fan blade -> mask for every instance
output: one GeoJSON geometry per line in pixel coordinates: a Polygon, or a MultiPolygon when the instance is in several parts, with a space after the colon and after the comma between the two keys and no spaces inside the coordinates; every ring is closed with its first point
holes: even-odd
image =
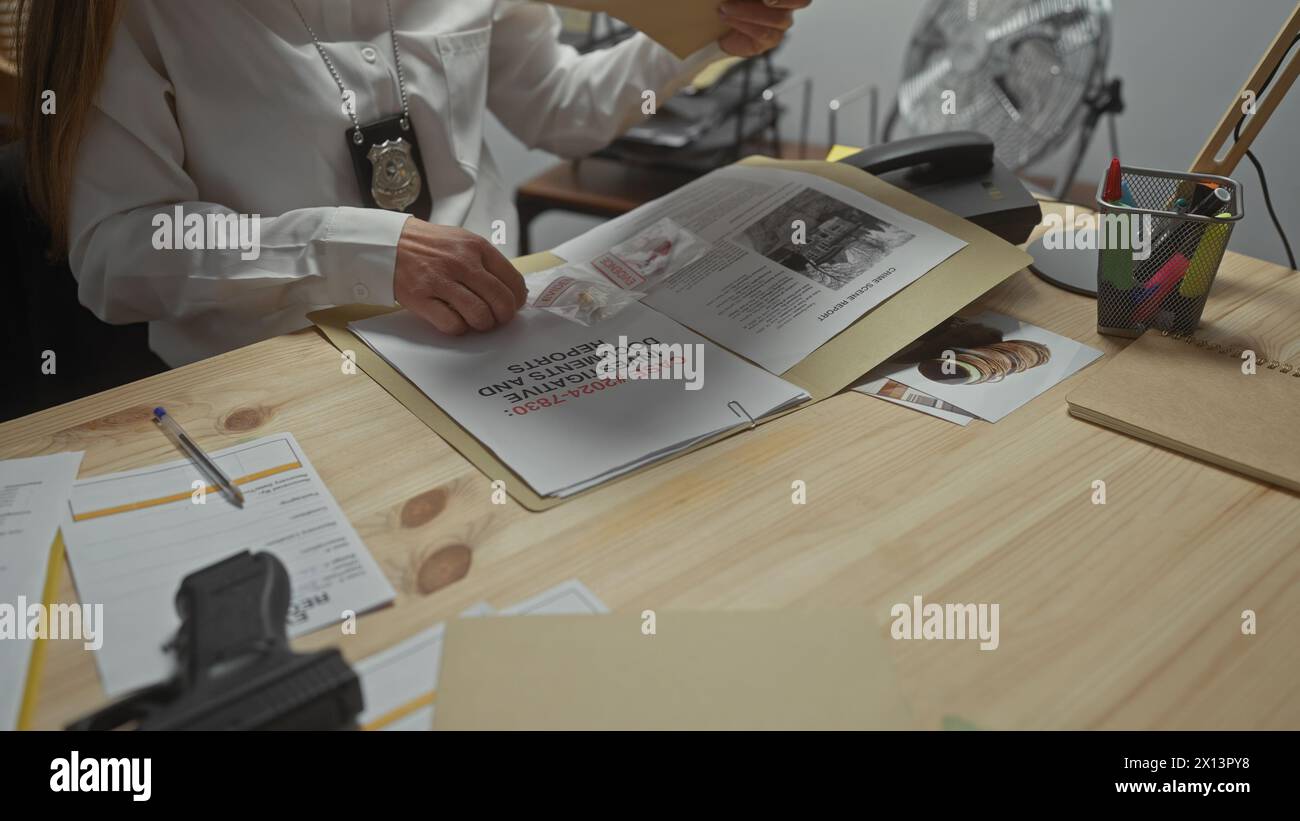
{"type": "Polygon", "coordinates": [[[1021,118],[1020,110],[1021,103],[1017,95],[1010,88],[1004,75],[998,75],[993,78],[993,83],[1001,104],[1003,108],[1012,119],[1019,122],[1021,118]]]}
{"type": "Polygon", "coordinates": [[[898,94],[899,104],[904,111],[908,111],[917,103],[920,96],[942,78],[950,72],[952,65],[950,57],[944,56],[907,80],[900,86],[898,94]]]}
{"type": "Polygon", "coordinates": [[[1082,13],[1087,14],[1092,6],[1096,5],[1095,0],[1040,0],[1036,3],[1020,8],[1001,22],[990,26],[985,34],[990,41],[1002,40],[1017,34],[1027,29],[1064,16],[1073,16],[1082,13]]]}

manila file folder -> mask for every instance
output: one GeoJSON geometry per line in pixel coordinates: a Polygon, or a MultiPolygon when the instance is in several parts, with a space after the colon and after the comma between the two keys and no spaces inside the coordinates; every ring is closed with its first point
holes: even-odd
{"type": "MultiPolygon", "coordinates": [[[[812,403],[830,397],[1031,262],[1028,254],[978,226],[852,166],[818,161],[784,161],[755,156],[741,162],[815,174],[857,191],[965,241],[965,247],[865,315],[780,376],[810,393],[812,403]]],[[[396,309],[384,307],[349,305],[314,312],[308,316],[338,350],[354,352],[356,365],[491,479],[505,479],[509,493],[528,510],[541,511],[581,494],[560,498],[539,496],[495,454],[469,434],[441,408],[351,332],[347,324],[396,309]]],[[[548,251],[513,260],[525,275],[550,268],[566,261],[548,251]]],[[[728,432],[703,441],[671,458],[676,458],[736,433],[728,432]]],[[[653,468],[653,463],[630,474],[653,468]]]]}
{"type": "Polygon", "coordinates": [[[656,729],[909,729],[914,723],[894,674],[883,632],[866,611],[785,610],[781,611],[659,612],[652,635],[644,633],[641,614],[517,617],[454,620],[447,625],[435,713],[435,729],[656,729]]]}
{"type": "Polygon", "coordinates": [[[722,37],[730,29],[718,15],[718,0],[546,0],[554,5],[590,12],[603,12],[642,32],[666,48],[679,58],[684,59],[722,37]]]}
{"type": "Polygon", "coordinates": [[[1300,437],[1294,435],[1300,407],[1300,277],[1293,273],[1218,319],[1206,322],[1189,339],[1149,332],[1120,352],[1066,398],[1072,415],[1275,485],[1300,493],[1300,437]]]}

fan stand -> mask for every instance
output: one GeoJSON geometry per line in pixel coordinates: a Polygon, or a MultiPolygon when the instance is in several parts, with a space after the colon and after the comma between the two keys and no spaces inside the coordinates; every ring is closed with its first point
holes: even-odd
{"type": "MultiPolygon", "coordinates": [[[[1034,260],[1029,269],[1049,283],[1069,291],[1092,297],[1096,297],[1098,251],[1068,248],[1048,249],[1041,236],[1026,248],[1034,260]]],[[[1095,130],[1103,115],[1109,114],[1113,143],[1114,137],[1115,117],[1124,111],[1121,79],[1114,78],[1100,87],[1097,92],[1084,100],[1087,110],[1082,123],[1079,142],[1066,174],[1061,179],[1054,198],[1062,200],[1073,184],[1089,147],[1095,130]]]]}

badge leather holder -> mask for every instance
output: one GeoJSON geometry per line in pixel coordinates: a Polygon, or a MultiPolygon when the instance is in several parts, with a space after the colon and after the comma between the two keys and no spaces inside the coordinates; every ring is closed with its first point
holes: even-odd
{"type": "Polygon", "coordinates": [[[427,180],[423,178],[423,163],[413,127],[404,131],[401,126],[402,114],[361,125],[362,142],[355,143],[356,128],[348,129],[345,136],[363,199],[368,207],[380,208],[408,213],[425,220],[430,217],[432,205],[427,180]],[[418,188],[418,195],[404,207],[398,207],[393,200],[401,201],[404,192],[412,188],[418,188]]]}

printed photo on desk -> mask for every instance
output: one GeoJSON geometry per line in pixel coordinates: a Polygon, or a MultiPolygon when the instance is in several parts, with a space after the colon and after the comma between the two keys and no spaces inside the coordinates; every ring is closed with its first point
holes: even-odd
{"type": "MultiPolygon", "coordinates": [[[[1100,351],[1015,318],[989,311],[968,317],[956,316],[924,335],[874,371],[857,390],[879,397],[882,379],[916,390],[906,404],[929,406],[917,409],[944,418],[932,410],[952,411],[994,423],[1103,356],[1100,351]],[[937,400],[943,405],[933,405],[919,397],[937,400]]],[[[880,396],[888,400],[902,397],[880,396]]]]}

